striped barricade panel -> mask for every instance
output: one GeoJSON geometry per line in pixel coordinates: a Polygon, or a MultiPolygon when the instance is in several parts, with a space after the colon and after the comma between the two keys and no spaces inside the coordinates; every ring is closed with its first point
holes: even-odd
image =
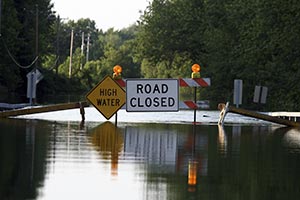
{"type": "Polygon", "coordinates": [[[179,104],[179,109],[184,109],[182,110],[187,109],[193,109],[193,110],[198,108],[197,104],[193,101],[189,101],[191,100],[187,101],[180,101],[179,104]]]}
{"type": "MultiPolygon", "coordinates": [[[[182,87],[207,87],[211,85],[211,83],[210,78],[179,78],[179,86],[182,87]]],[[[189,101],[180,101],[179,104],[179,109],[193,109],[191,110],[198,109],[198,108],[197,104],[193,101],[191,100],[187,100],[189,101]]],[[[122,79],[116,79],[115,81],[122,87],[126,87],[126,80],[122,79]]],[[[123,109],[126,107],[124,106],[121,108],[123,109]]]]}
{"type": "MultiPolygon", "coordinates": [[[[180,77],[179,82],[180,87],[207,87],[211,85],[211,83],[210,78],[181,78],[180,77]]],[[[116,79],[115,81],[122,87],[126,87],[126,81],[123,79],[116,79]]]]}
{"type": "Polygon", "coordinates": [[[122,79],[115,79],[115,80],[121,87],[125,87],[126,85],[126,81],[122,79]]]}
{"type": "Polygon", "coordinates": [[[179,81],[180,87],[206,87],[210,86],[211,82],[210,83],[210,78],[180,78],[179,81]]]}

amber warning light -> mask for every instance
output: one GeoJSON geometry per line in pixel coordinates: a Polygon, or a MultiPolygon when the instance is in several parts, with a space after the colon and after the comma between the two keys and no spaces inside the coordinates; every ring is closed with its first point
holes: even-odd
{"type": "Polygon", "coordinates": [[[201,76],[200,77],[200,72],[201,68],[199,64],[193,64],[191,68],[192,70],[191,78],[200,78],[201,76]]]}

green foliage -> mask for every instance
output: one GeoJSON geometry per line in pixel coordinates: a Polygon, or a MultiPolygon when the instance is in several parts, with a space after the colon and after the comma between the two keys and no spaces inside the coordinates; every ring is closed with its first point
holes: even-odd
{"type": "Polygon", "coordinates": [[[147,70],[152,72],[151,76],[158,77],[163,77],[170,78],[175,73],[172,71],[177,69],[175,61],[178,61],[178,57],[182,57],[183,63],[188,58],[195,62],[197,61],[196,57],[202,50],[202,40],[199,36],[203,31],[199,26],[201,23],[201,18],[192,14],[197,12],[201,9],[202,3],[198,1],[186,1],[178,0],[174,1],[154,0],[141,18],[140,31],[137,38],[139,47],[140,56],[141,60],[146,59],[143,63],[142,70],[144,70],[143,74],[147,74],[147,70]],[[194,25],[191,26],[192,22],[194,25]]]}
{"type": "Polygon", "coordinates": [[[3,15],[4,16],[11,16],[5,20],[1,20],[1,24],[0,47],[0,53],[1,57],[0,62],[0,85],[4,86],[8,92],[12,92],[16,90],[16,88],[23,82],[19,76],[19,72],[20,73],[18,69],[11,60],[7,51],[9,47],[12,54],[16,54],[19,49],[18,45],[18,41],[14,40],[14,38],[17,38],[21,25],[17,18],[17,13],[16,8],[13,6],[15,1],[11,0],[6,1],[2,1],[2,19],[4,19],[3,15]]]}
{"type": "MultiPolygon", "coordinates": [[[[123,67],[122,77],[169,78],[190,77],[192,64],[197,63],[201,65],[201,77],[211,77],[212,85],[208,88],[202,89],[200,98],[210,100],[212,108],[216,108],[217,103],[233,100],[233,79],[242,79],[244,84],[243,93],[243,106],[247,108],[254,108],[258,107],[253,102],[253,94],[255,85],[268,86],[268,98],[264,109],[269,111],[281,109],[295,111],[300,110],[299,102],[300,98],[298,81],[300,77],[300,41],[300,2],[295,0],[186,0],[153,0],[144,11],[137,24],[121,30],[110,29],[105,32],[97,29],[94,21],[90,19],[83,19],[66,21],[55,15],[49,0],[39,0],[34,2],[30,0],[23,1],[16,4],[11,0],[7,0],[2,3],[2,19],[1,36],[0,86],[8,91],[24,95],[26,88],[26,75],[33,67],[25,69],[18,67],[7,52],[7,47],[18,63],[24,66],[29,65],[36,56],[36,4],[38,4],[39,29],[38,62],[38,67],[46,77],[39,84],[40,95],[47,93],[69,93],[87,91],[100,81],[106,74],[112,74],[112,68],[117,64],[123,67]],[[72,65],[72,73],[69,79],[71,31],[74,30],[72,65]]],[[[191,91],[183,90],[187,95],[191,91]]]]}
{"type": "Polygon", "coordinates": [[[182,0],[153,0],[142,16],[140,24],[141,28],[138,37],[142,63],[141,67],[143,76],[148,77],[176,77],[176,71],[184,72],[184,69],[175,67],[174,61],[178,56],[182,58],[182,54],[190,59],[182,59],[181,62],[189,61],[199,63],[202,67],[201,75],[212,78],[212,86],[202,92],[200,97],[209,99],[215,105],[220,102],[231,101],[233,94],[233,79],[242,79],[244,83],[243,104],[247,107],[255,107],[252,101],[255,84],[267,86],[269,90],[268,101],[265,109],[270,110],[284,109],[291,110],[299,110],[300,107],[296,105],[300,95],[296,94],[299,89],[297,82],[299,78],[299,45],[294,45],[299,43],[300,19],[299,15],[300,5],[298,1],[269,0],[257,1],[227,0],[223,1],[217,0],[190,1],[182,0]]]}
{"type": "Polygon", "coordinates": [[[112,69],[115,65],[119,65],[123,67],[122,76],[128,78],[136,77],[140,77],[140,73],[139,64],[134,58],[134,54],[135,42],[134,40],[136,32],[136,28],[137,27],[133,26],[126,29],[119,31],[114,31],[113,29],[109,29],[106,33],[102,35],[100,39],[101,39],[104,50],[104,55],[100,58],[101,64],[104,68],[110,69],[109,75],[113,73],[112,69]]]}

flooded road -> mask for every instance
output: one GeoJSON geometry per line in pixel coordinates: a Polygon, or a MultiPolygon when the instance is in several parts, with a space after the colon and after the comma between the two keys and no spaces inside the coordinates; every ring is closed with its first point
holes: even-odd
{"type": "Polygon", "coordinates": [[[0,119],[0,154],[1,158],[0,173],[0,199],[147,199],[151,200],[164,199],[264,199],[298,199],[300,192],[300,130],[262,124],[233,124],[222,127],[214,124],[202,124],[198,125],[174,123],[142,123],[120,122],[117,127],[111,122],[97,122],[89,121],[84,124],[76,121],[71,122],[61,121],[49,121],[30,119],[0,119]]]}

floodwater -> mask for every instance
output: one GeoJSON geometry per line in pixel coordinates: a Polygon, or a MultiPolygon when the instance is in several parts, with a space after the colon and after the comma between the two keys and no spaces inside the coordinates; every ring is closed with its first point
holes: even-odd
{"type": "MultiPolygon", "coordinates": [[[[47,117],[43,114],[11,119],[0,119],[0,199],[73,199],[128,199],[132,200],[187,199],[244,199],[299,199],[300,193],[300,130],[260,122],[250,123],[247,118],[241,123],[226,123],[223,127],[216,124],[213,118],[211,122],[199,123],[194,125],[185,119],[181,122],[175,117],[169,123],[169,117],[165,117],[165,121],[157,121],[148,123],[142,122],[136,123],[133,116],[127,121],[118,113],[118,117],[124,120],[115,125],[114,121],[96,121],[88,120],[84,123],[75,120],[63,121],[62,116],[55,113],[49,113],[47,117]],[[61,120],[47,119],[55,115],[61,120]]],[[[143,121],[150,118],[162,120],[162,114],[153,113],[143,117],[143,121]]],[[[214,111],[206,114],[200,113],[198,119],[207,118],[214,116],[214,111]]],[[[231,116],[229,119],[238,121],[241,117],[231,116]]],[[[142,114],[140,112],[135,119],[138,121],[142,114]]],[[[177,114],[182,119],[185,112],[177,114]]]]}

